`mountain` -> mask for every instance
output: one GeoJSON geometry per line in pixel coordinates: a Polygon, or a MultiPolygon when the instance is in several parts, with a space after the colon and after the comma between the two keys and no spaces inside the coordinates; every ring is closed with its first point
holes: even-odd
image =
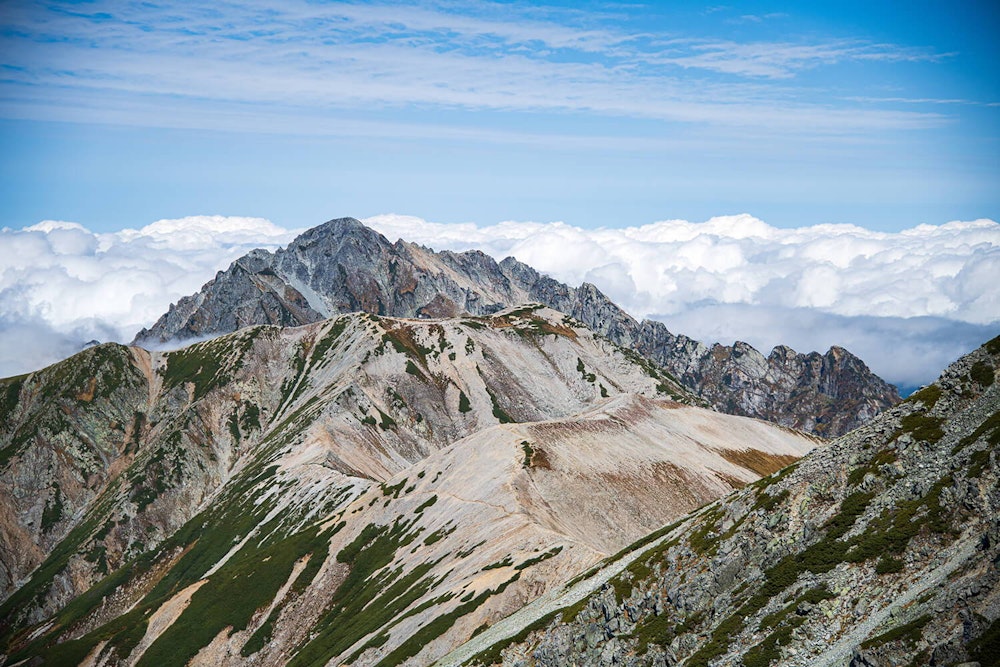
{"type": "Polygon", "coordinates": [[[296,326],[316,322],[340,313],[359,311],[394,317],[453,317],[463,314],[486,315],[527,302],[537,302],[566,313],[602,335],[649,358],[718,409],[728,413],[756,417],[827,437],[842,435],[900,401],[896,389],[873,374],[861,360],[838,346],[825,353],[801,354],[781,345],[766,357],[746,343],[707,346],[686,336],[673,334],[660,321],[637,322],[590,283],[572,289],[509,257],[498,263],[482,252],[439,252],[401,240],[393,243],[355,219],[342,217],[306,231],[283,250],[254,250],[219,273],[196,294],[181,299],[149,329],[141,330],[132,344],[148,347],[231,332],[250,325],[296,326]]]}
{"type": "Polygon", "coordinates": [[[800,458],[818,443],[814,438],[761,421],[717,413],[640,355],[595,334],[571,317],[543,306],[529,305],[485,315],[421,321],[354,312],[289,329],[259,324],[169,353],[104,343],[36,373],[0,381],[0,638],[1,664],[62,665],[311,664],[427,664],[650,531],[800,458]]]}
{"type": "Polygon", "coordinates": [[[817,450],[790,466],[641,539],[564,586],[554,589],[462,646],[435,664],[571,665],[796,666],[978,665],[984,667],[1000,665],[1000,474],[997,449],[1000,444],[1000,336],[949,367],[937,381],[859,429],[817,450]]]}

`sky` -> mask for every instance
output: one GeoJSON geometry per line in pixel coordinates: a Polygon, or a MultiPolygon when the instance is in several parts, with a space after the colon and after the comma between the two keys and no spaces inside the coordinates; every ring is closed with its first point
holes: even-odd
{"type": "Polygon", "coordinates": [[[393,212],[445,222],[560,221],[586,228],[642,224],[666,218],[698,219],[747,212],[780,227],[846,222],[882,231],[898,231],[918,224],[1000,217],[1000,81],[999,10],[995,2],[754,2],[750,3],[482,2],[386,3],[258,0],[169,3],[122,0],[7,2],[0,3],[1,225],[17,229],[45,219],[74,220],[99,233],[192,215],[260,216],[288,228],[306,227],[339,215],[363,217],[393,212]]]}
{"type": "Polygon", "coordinates": [[[73,353],[88,339],[130,341],[135,332],[253,247],[277,248],[308,227],[341,215],[359,217],[386,234],[444,249],[481,248],[500,259],[509,253],[570,284],[592,281],[635,316],[661,318],[671,329],[708,342],[746,340],[765,352],[780,343],[805,351],[845,345],[887,379],[908,389],[933,380],[946,363],[1000,331],[1000,306],[995,285],[1000,273],[1000,178],[1000,11],[994,2],[551,2],[245,2],[5,1],[0,6],[0,376],[29,371],[73,353]]]}

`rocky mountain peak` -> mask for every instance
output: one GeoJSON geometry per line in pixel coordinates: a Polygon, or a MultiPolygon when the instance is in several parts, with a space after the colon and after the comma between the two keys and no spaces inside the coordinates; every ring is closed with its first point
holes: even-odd
{"type": "Polygon", "coordinates": [[[149,329],[138,332],[134,345],[159,345],[166,341],[222,334],[256,324],[295,326],[315,322],[339,313],[358,311],[397,317],[454,317],[462,314],[483,315],[528,302],[538,302],[567,313],[600,334],[649,358],[722,411],[766,419],[829,437],[843,433],[899,400],[898,393],[846,350],[804,355],[790,351],[766,357],[746,343],[708,346],[669,331],[661,322],[636,321],[589,282],[575,288],[556,281],[510,256],[499,263],[481,251],[441,252],[403,241],[392,243],[354,218],[338,218],[303,233],[286,248],[270,253],[261,250],[250,253],[205,285],[199,293],[180,300],[149,329]]]}

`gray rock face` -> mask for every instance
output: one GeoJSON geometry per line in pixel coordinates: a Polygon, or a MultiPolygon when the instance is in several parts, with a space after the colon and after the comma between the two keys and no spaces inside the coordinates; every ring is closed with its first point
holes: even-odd
{"type": "Polygon", "coordinates": [[[482,315],[528,302],[538,302],[568,314],[614,342],[633,349],[660,365],[723,412],[760,418],[827,437],[844,434],[900,400],[896,389],[872,373],[862,361],[842,348],[834,347],[825,354],[801,354],[781,345],[766,357],[746,343],[707,346],[684,335],[672,334],[663,323],[652,321],[637,322],[590,283],[571,288],[510,257],[498,263],[482,252],[438,252],[400,240],[394,244],[353,218],[331,220],[302,234],[286,248],[275,252],[253,251],[219,274],[196,294],[180,300],[149,329],[140,331],[132,343],[147,346],[174,340],[216,335],[259,324],[293,326],[311,323],[339,313],[359,311],[397,317],[447,317],[462,314],[482,315]]]}
{"type": "Polygon", "coordinates": [[[1000,417],[1000,336],[949,367],[937,382],[853,432],[809,454],[794,465],[703,508],[682,522],[655,532],[564,588],[562,597],[523,607],[504,632],[483,633],[437,663],[442,667],[465,664],[612,666],[631,665],[842,667],[847,666],[995,664],[1000,653],[1000,417]]]}

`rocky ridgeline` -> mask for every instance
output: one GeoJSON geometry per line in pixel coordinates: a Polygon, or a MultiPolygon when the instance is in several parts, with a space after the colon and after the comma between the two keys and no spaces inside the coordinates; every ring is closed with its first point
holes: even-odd
{"type": "Polygon", "coordinates": [[[997,455],[1000,442],[1000,337],[947,368],[938,381],[856,431],[812,452],[798,463],[706,507],[685,520],[654,533],[456,650],[437,664],[673,666],[769,665],[877,667],[917,665],[1000,664],[1000,462],[997,455]]]}
{"type": "Polygon", "coordinates": [[[0,381],[0,591],[0,664],[88,665],[281,664],[426,664],[658,526],[796,460],[816,444],[815,439],[770,424],[699,408],[700,400],[640,355],[591,332],[572,318],[542,306],[526,306],[485,316],[426,321],[353,313],[295,328],[256,326],[166,353],[112,344],[97,346],[36,373],[0,381]]]}
{"type": "Polygon", "coordinates": [[[600,334],[651,359],[721,411],[760,418],[830,438],[844,434],[900,400],[896,389],[873,374],[861,360],[837,346],[824,353],[801,354],[781,345],[766,357],[746,343],[707,346],[686,336],[671,333],[663,323],[647,320],[638,323],[590,283],[573,289],[510,257],[498,263],[482,252],[438,252],[401,240],[393,243],[356,220],[345,218],[331,221],[303,233],[286,248],[275,251],[256,250],[233,263],[194,295],[181,299],[151,327],[139,333],[133,344],[146,346],[231,332],[250,325],[295,326],[315,322],[339,313],[358,311],[397,317],[450,317],[462,314],[485,315],[526,302],[538,302],[569,314],[600,334]]]}

